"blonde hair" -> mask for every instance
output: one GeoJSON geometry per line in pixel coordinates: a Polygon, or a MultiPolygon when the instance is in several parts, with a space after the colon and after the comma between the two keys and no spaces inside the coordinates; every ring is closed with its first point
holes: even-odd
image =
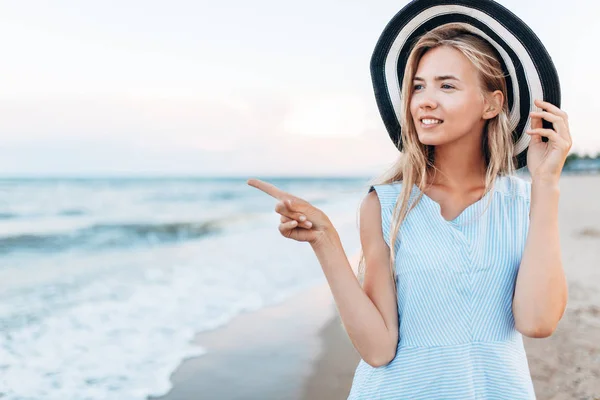
{"type": "MultiPolygon", "coordinates": [[[[425,53],[432,49],[442,46],[447,46],[458,50],[470,60],[479,73],[482,95],[489,99],[492,92],[500,90],[507,100],[507,87],[504,73],[493,48],[486,40],[471,33],[467,26],[461,23],[451,23],[436,28],[422,35],[414,45],[407,60],[401,90],[403,95],[400,121],[403,150],[396,162],[384,173],[370,182],[368,186],[386,184],[402,181],[402,188],[393,211],[389,241],[391,245],[390,270],[396,295],[397,291],[395,276],[396,250],[396,243],[400,228],[409,211],[416,206],[423,196],[423,189],[412,205],[408,203],[414,184],[421,188],[425,187],[427,183],[427,173],[433,170],[435,175],[438,170],[434,164],[434,146],[423,144],[419,141],[409,106],[412,95],[412,83],[420,60],[425,53]]],[[[484,128],[482,147],[486,165],[485,194],[489,191],[498,175],[512,175],[516,169],[516,161],[513,154],[514,146],[510,126],[508,104],[504,101],[499,114],[488,120],[484,128]]],[[[361,247],[358,269],[358,277],[361,285],[364,277],[365,263],[364,254],[361,247]]]]}

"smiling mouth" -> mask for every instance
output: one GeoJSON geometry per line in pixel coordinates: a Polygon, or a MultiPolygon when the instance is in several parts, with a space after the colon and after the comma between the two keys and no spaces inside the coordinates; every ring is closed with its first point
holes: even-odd
{"type": "Polygon", "coordinates": [[[427,119],[425,120],[429,122],[425,124],[424,120],[420,120],[420,125],[425,128],[429,128],[434,127],[440,125],[445,121],[441,120],[437,120],[437,122],[431,122],[435,120],[427,120],[427,119]]]}

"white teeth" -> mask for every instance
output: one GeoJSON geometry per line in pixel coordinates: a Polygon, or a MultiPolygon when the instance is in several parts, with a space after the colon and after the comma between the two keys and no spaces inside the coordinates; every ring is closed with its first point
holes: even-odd
{"type": "Polygon", "coordinates": [[[441,123],[442,121],[434,119],[423,119],[422,122],[427,125],[432,124],[441,123]]]}

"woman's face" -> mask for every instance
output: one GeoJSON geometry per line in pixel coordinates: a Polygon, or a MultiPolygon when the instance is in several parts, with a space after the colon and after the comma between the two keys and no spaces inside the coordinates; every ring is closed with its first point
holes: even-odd
{"type": "Polygon", "coordinates": [[[441,46],[428,51],[420,60],[412,87],[412,97],[410,103],[410,109],[420,142],[429,145],[440,145],[463,140],[479,140],[485,124],[484,113],[485,103],[482,94],[477,70],[461,52],[451,47],[441,46]],[[421,120],[427,116],[444,122],[427,125],[421,120]]]}

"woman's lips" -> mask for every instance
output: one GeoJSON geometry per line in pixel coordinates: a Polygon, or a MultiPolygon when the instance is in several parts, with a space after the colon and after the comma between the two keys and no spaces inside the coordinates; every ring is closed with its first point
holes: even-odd
{"type": "Polygon", "coordinates": [[[424,124],[421,120],[420,122],[420,126],[424,129],[432,129],[442,124],[443,124],[443,122],[439,123],[431,124],[424,124]]]}

